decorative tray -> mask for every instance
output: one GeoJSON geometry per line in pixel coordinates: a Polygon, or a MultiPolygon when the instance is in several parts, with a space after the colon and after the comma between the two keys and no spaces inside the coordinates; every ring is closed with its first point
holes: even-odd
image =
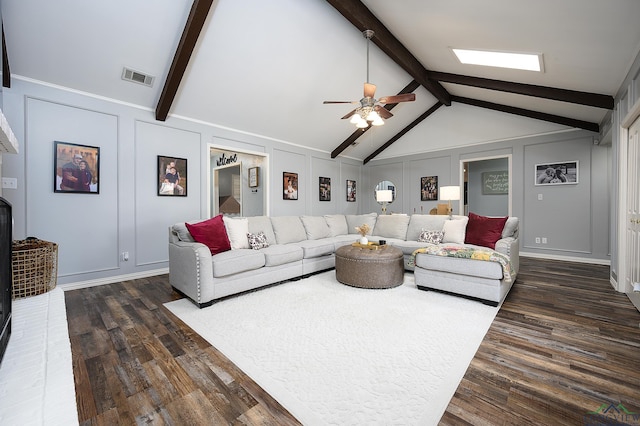
{"type": "Polygon", "coordinates": [[[374,242],[370,242],[367,244],[362,244],[358,242],[354,242],[353,244],[352,242],[352,246],[366,249],[375,250],[379,250],[383,249],[387,247],[387,245],[381,245],[378,243],[374,242]]]}

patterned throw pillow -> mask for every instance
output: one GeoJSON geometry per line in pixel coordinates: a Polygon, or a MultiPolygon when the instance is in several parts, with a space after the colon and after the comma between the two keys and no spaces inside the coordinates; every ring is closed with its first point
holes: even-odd
{"type": "Polygon", "coordinates": [[[444,234],[442,231],[430,231],[422,230],[419,237],[417,242],[424,242],[432,244],[438,244],[442,241],[444,234]]]}
{"type": "Polygon", "coordinates": [[[248,242],[250,247],[255,250],[260,250],[258,249],[269,247],[269,244],[265,235],[264,232],[261,231],[256,234],[247,233],[248,242]]]}

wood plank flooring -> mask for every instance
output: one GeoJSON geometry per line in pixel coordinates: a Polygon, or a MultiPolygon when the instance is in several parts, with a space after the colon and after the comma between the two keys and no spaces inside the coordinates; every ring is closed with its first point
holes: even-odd
{"type": "MultiPolygon", "coordinates": [[[[608,267],[604,266],[521,258],[521,269],[516,282],[481,345],[440,422],[444,425],[527,425],[573,425],[612,419],[628,424],[640,424],[640,314],[625,295],[614,291],[608,281],[608,267]]],[[[294,425],[299,423],[278,403],[226,358],[161,305],[181,297],[170,289],[167,275],[65,292],[80,425],[124,424],[211,425],[294,425]]]]}

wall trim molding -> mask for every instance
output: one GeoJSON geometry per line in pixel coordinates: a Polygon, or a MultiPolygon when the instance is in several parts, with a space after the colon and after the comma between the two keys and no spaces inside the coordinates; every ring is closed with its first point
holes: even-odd
{"type": "Polygon", "coordinates": [[[554,260],[573,262],[582,263],[593,264],[606,265],[610,265],[610,260],[604,259],[584,258],[580,257],[557,255],[552,255],[544,254],[529,252],[520,252],[520,256],[525,257],[554,260]]]}
{"type": "Polygon", "coordinates": [[[169,267],[164,268],[129,274],[114,276],[91,280],[81,281],[71,283],[61,284],[57,285],[64,291],[68,291],[102,285],[110,284],[123,281],[138,279],[167,274],[169,273],[169,267]]]}

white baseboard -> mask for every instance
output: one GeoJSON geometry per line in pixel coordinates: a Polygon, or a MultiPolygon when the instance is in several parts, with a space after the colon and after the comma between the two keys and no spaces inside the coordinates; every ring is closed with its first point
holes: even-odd
{"type": "Polygon", "coordinates": [[[84,288],[131,280],[145,278],[152,276],[167,274],[169,273],[169,268],[161,268],[163,269],[158,269],[123,275],[113,276],[105,278],[62,284],[58,285],[63,291],[67,291],[84,288]]]}
{"type": "Polygon", "coordinates": [[[570,256],[552,255],[541,254],[537,253],[525,252],[520,252],[520,256],[525,257],[537,258],[544,259],[565,261],[591,264],[610,265],[610,260],[604,259],[597,259],[577,257],[570,256]]]}

